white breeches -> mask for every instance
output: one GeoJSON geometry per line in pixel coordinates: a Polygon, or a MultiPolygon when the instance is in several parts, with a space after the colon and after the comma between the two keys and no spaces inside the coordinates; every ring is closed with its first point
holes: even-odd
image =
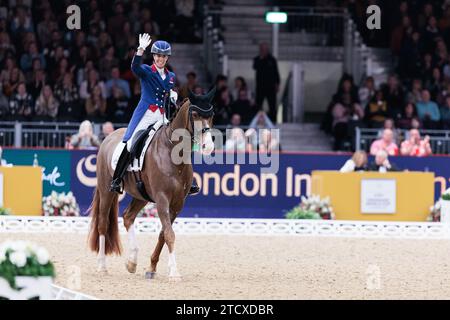
{"type": "Polygon", "coordinates": [[[150,125],[162,120],[163,120],[165,124],[169,122],[165,115],[166,114],[161,114],[159,110],[157,110],[154,112],[150,111],[152,110],[147,110],[138,124],[135,129],[131,137],[127,142],[127,147],[128,151],[130,151],[134,137],[139,130],[144,130],[148,128],[150,125]]]}

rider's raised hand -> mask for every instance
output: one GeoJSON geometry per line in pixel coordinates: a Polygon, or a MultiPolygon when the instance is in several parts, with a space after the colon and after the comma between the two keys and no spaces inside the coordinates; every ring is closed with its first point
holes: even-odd
{"type": "Polygon", "coordinates": [[[141,49],[144,50],[149,46],[151,42],[151,38],[149,34],[145,33],[139,35],[139,48],[137,49],[141,49]]]}

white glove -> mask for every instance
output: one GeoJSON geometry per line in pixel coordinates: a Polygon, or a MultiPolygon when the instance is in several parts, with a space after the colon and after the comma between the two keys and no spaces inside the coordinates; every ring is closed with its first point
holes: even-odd
{"type": "Polygon", "coordinates": [[[139,45],[138,49],[140,49],[144,50],[149,46],[151,42],[151,38],[149,34],[145,33],[146,34],[140,34],[139,37],[139,45]]]}
{"type": "Polygon", "coordinates": [[[177,104],[176,103],[178,99],[178,95],[177,92],[176,92],[172,90],[170,90],[170,100],[173,104],[177,104]]]}

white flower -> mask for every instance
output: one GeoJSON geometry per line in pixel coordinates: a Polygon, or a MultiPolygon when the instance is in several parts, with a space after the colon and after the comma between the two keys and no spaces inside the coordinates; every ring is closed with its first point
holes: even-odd
{"type": "Polygon", "coordinates": [[[36,256],[38,261],[41,265],[45,265],[48,263],[49,259],[49,255],[48,251],[44,248],[40,247],[36,252],[36,256]]]}
{"type": "Polygon", "coordinates": [[[10,254],[10,259],[11,263],[15,264],[16,266],[20,268],[25,266],[26,264],[27,258],[25,253],[21,251],[15,251],[10,254]]]}

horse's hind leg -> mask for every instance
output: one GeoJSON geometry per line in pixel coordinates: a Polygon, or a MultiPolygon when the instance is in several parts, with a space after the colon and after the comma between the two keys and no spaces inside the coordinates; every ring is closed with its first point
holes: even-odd
{"type": "Polygon", "coordinates": [[[97,270],[100,272],[105,273],[107,272],[106,263],[106,240],[105,236],[108,231],[108,227],[110,222],[109,219],[111,219],[110,215],[110,211],[114,205],[113,201],[117,201],[117,197],[113,194],[107,191],[106,192],[100,191],[99,204],[99,209],[98,224],[99,244],[99,248],[97,260],[98,266],[97,270]]]}
{"type": "Polygon", "coordinates": [[[147,203],[147,201],[140,200],[133,198],[131,202],[125,211],[123,216],[124,220],[124,224],[128,234],[129,250],[129,254],[128,259],[126,265],[127,270],[131,273],[136,273],[138,251],[138,247],[135,234],[134,226],[134,222],[136,217],[139,212],[147,203]]]}

